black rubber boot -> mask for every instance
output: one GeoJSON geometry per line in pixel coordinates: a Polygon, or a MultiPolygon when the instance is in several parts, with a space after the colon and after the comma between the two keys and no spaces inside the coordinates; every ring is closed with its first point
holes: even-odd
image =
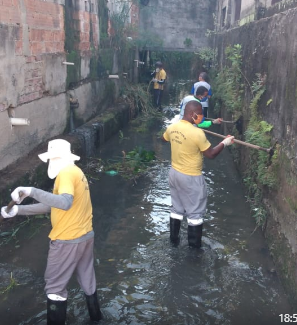
{"type": "Polygon", "coordinates": [[[188,225],[188,242],[189,246],[197,248],[199,248],[201,247],[201,243],[202,235],[203,224],[196,226],[192,226],[188,225]]]}
{"type": "Polygon", "coordinates": [[[173,244],[178,244],[179,242],[179,233],[181,224],[181,220],[175,219],[170,217],[170,239],[173,244]]]}
{"type": "Polygon", "coordinates": [[[97,295],[97,291],[94,291],[96,292],[92,295],[85,295],[88,309],[90,318],[93,321],[99,321],[102,319],[102,315],[101,313],[97,295]]]}
{"type": "Polygon", "coordinates": [[[48,298],[47,301],[47,325],[65,325],[66,320],[67,300],[63,301],[55,301],[48,298]]]}

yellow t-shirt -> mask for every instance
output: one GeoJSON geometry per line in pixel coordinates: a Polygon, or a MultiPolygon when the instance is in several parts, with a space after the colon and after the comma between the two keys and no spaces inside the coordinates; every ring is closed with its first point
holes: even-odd
{"type": "MultiPolygon", "coordinates": [[[[166,73],[164,69],[161,69],[157,74],[156,72],[155,78],[158,80],[165,80],[166,78],[166,73]]],[[[162,84],[160,84],[156,82],[154,82],[154,89],[158,89],[162,90],[164,89],[164,85],[162,84]]]]}
{"type": "Polygon", "coordinates": [[[52,241],[58,239],[63,240],[70,240],[78,238],[93,230],[92,223],[92,208],[88,182],[84,174],[80,168],[74,165],[72,165],[61,170],[56,179],[54,185],[53,194],[69,194],[73,196],[73,203],[70,209],[67,211],[51,207],[51,218],[52,230],[49,235],[52,241]]]}
{"type": "Polygon", "coordinates": [[[190,123],[184,120],[180,120],[180,121],[169,126],[163,135],[163,136],[166,141],[170,141],[171,145],[171,155],[172,167],[176,170],[184,174],[194,176],[202,174],[203,156],[202,152],[208,149],[211,145],[209,141],[206,138],[204,131],[194,126],[190,123]]]}

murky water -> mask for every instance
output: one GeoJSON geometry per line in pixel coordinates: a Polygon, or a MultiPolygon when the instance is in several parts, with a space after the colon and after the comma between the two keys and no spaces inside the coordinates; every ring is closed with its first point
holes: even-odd
{"type": "MultiPolygon", "coordinates": [[[[227,149],[214,160],[205,160],[204,174],[208,185],[209,199],[203,234],[203,248],[199,250],[189,248],[187,242],[187,225],[184,219],[181,231],[181,241],[178,247],[172,247],[169,241],[170,194],[168,184],[168,173],[170,166],[170,146],[158,138],[159,127],[147,134],[137,133],[132,126],[122,130],[126,141],[116,136],[102,146],[97,156],[104,159],[119,157],[123,149],[127,152],[138,146],[155,151],[160,161],[149,169],[146,175],[137,180],[136,184],[120,177],[99,174],[99,180],[92,180],[91,189],[94,214],[95,248],[97,287],[104,318],[101,325],[114,324],[153,324],[168,325],[174,324],[267,325],[281,324],[279,314],[292,313],[277,276],[262,235],[259,230],[254,231],[255,225],[251,217],[240,180],[227,149]]],[[[47,220],[40,219],[33,223],[41,226],[37,234],[30,238],[33,225],[28,225],[20,234],[21,238],[17,249],[14,242],[0,249],[0,270],[1,288],[5,288],[9,283],[10,272],[20,285],[8,292],[0,295],[0,305],[1,325],[45,324],[46,312],[46,299],[43,289],[43,273],[45,268],[47,252],[49,225],[47,220]]],[[[84,297],[74,279],[69,285],[68,324],[80,325],[89,323],[84,297]]],[[[219,143],[217,139],[209,138],[213,144],[219,143]]]]}

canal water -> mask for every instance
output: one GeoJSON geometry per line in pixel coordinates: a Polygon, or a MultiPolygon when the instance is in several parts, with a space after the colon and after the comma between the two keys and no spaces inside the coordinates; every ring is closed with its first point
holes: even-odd
{"type": "MultiPolygon", "coordinates": [[[[144,325],[148,324],[169,325],[175,324],[180,325],[270,325],[281,324],[280,314],[293,313],[276,273],[261,231],[256,230],[245,195],[242,183],[227,148],[214,160],[204,159],[204,174],[208,187],[208,207],[203,230],[203,247],[199,250],[188,247],[186,219],[182,223],[180,244],[176,247],[171,246],[169,239],[170,194],[168,183],[168,174],[170,166],[170,145],[161,141],[159,132],[162,125],[156,124],[148,133],[141,133],[132,124],[122,130],[121,136],[117,135],[102,145],[95,156],[104,160],[120,158],[123,151],[128,152],[139,146],[147,150],[154,150],[158,159],[143,176],[134,181],[128,180],[118,175],[112,176],[98,172],[97,178],[90,178],[94,218],[95,244],[95,264],[98,293],[104,318],[101,325],[144,325]]],[[[0,304],[1,325],[45,324],[46,312],[46,299],[43,289],[44,285],[43,274],[45,268],[48,245],[47,235],[50,228],[48,219],[38,219],[21,230],[18,242],[11,242],[0,248],[0,276],[3,288],[7,287],[9,275],[18,283],[14,288],[0,295],[0,304]]],[[[87,311],[83,293],[74,279],[69,285],[68,316],[67,324],[79,325],[89,324],[87,311]]],[[[219,139],[208,137],[213,145],[218,144],[219,139]]],[[[170,123],[169,117],[164,124],[170,123]]]]}

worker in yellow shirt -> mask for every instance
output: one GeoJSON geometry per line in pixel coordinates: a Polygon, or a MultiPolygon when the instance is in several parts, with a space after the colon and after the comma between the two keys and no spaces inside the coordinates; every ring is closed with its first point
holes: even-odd
{"type": "Polygon", "coordinates": [[[161,105],[164,87],[164,84],[166,80],[166,73],[164,69],[163,70],[163,65],[161,61],[157,61],[155,65],[155,69],[152,74],[151,74],[153,78],[152,81],[154,84],[153,95],[154,101],[154,105],[157,109],[161,110],[161,105]]]}
{"type": "Polygon", "coordinates": [[[48,142],[48,151],[38,156],[44,162],[49,162],[48,169],[48,176],[52,179],[56,178],[54,183],[53,194],[33,187],[17,187],[11,194],[12,200],[18,203],[8,213],[6,207],[2,207],[1,213],[4,218],[10,218],[16,215],[33,215],[51,213],[52,230],[49,235],[50,240],[45,277],[45,291],[47,295],[47,325],[64,325],[66,321],[67,297],[67,285],[74,272],[81,287],[85,294],[89,314],[92,321],[99,321],[102,317],[97,296],[93,251],[94,241],[94,233],[92,223],[92,207],[88,182],[82,170],[73,163],[81,157],[72,154],[69,141],[57,139],[48,142]],[[28,205],[18,205],[27,197],[31,197],[40,203],[28,205]]]}
{"type": "Polygon", "coordinates": [[[234,137],[230,136],[226,138],[216,146],[212,148],[210,143],[207,139],[203,130],[194,126],[201,123],[204,117],[201,103],[194,99],[186,103],[183,119],[168,126],[163,136],[163,140],[170,142],[171,148],[171,168],[169,172],[169,183],[172,205],[170,219],[170,239],[172,243],[178,244],[180,227],[183,216],[187,216],[188,228],[188,242],[189,246],[199,248],[201,247],[201,243],[203,223],[203,218],[206,212],[207,196],[206,182],[202,173],[203,160],[203,156],[213,159],[227,146],[232,145],[234,137]]]}

